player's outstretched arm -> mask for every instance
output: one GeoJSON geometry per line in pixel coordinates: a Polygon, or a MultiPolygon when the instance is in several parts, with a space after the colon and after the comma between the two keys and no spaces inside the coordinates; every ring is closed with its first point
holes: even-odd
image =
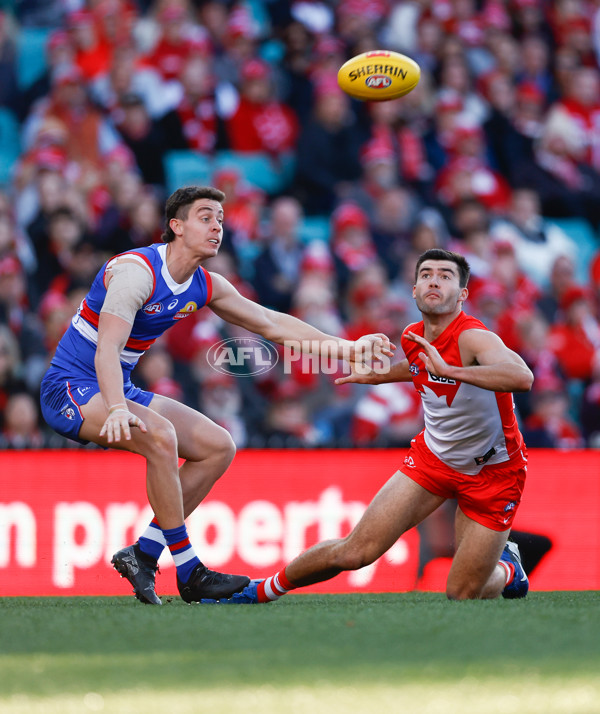
{"type": "Polygon", "coordinates": [[[209,306],[217,315],[226,321],[244,328],[278,344],[299,343],[304,351],[316,351],[326,356],[336,359],[346,359],[350,361],[364,361],[369,354],[376,359],[378,352],[387,357],[391,357],[395,348],[384,334],[367,335],[354,342],[335,336],[324,333],[312,326],[290,315],[271,310],[242,296],[226,279],[219,275],[211,273],[213,281],[213,294],[209,306]]]}
{"type": "Polygon", "coordinates": [[[405,359],[397,363],[387,366],[383,363],[375,364],[367,371],[361,363],[350,362],[350,374],[336,379],[335,384],[340,385],[348,383],[370,384],[375,385],[393,382],[408,381],[412,379],[410,374],[408,360],[405,359]]]}
{"type": "Polygon", "coordinates": [[[530,390],[533,383],[533,374],[521,357],[507,347],[495,333],[486,330],[472,329],[461,332],[458,342],[464,366],[451,365],[444,361],[435,347],[424,338],[411,332],[405,333],[408,339],[420,345],[424,349],[419,355],[428,371],[440,377],[446,377],[492,391],[507,392],[525,392],[530,390]]]}

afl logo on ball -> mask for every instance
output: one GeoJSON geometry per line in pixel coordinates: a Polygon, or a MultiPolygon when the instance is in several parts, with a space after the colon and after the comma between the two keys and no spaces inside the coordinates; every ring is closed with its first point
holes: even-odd
{"type": "Polygon", "coordinates": [[[370,88],[375,89],[385,89],[389,87],[392,83],[392,79],[386,75],[382,74],[376,74],[368,77],[365,81],[366,85],[370,88]]]}

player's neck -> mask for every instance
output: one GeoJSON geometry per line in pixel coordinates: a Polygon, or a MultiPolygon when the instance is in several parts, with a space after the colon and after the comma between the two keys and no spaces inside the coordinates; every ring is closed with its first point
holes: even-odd
{"type": "Polygon", "coordinates": [[[457,317],[462,311],[459,306],[453,313],[439,314],[423,314],[424,332],[424,337],[431,343],[435,341],[457,317]]]}
{"type": "Polygon", "coordinates": [[[173,241],[167,245],[166,260],[167,268],[171,276],[176,283],[181,284],[185,283],[193,274],[199,266],[200,261],[194,261],[192,256],[186,254],[187,252],[181,243],[177,244],[173,241]]]}

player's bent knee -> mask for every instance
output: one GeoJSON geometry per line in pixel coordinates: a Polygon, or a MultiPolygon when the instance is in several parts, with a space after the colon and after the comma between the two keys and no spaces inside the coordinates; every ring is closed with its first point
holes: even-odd
{"type": "Polygon", "coordinates": [[[172,455],[177,456],[177,435],[174,427],[168,420],[164,419],[152,427],[152,438],[150,441],[150,448],[152,453],[160,457],[167,455],[172,455]]]}
{"type": "Polygon", "coordinates": [[[233,461],[236,453],[236,446],[230,434],[224,429],[222,429],[216,442],[215,449],[220,458],[228,465],[233,461]]]}
{"type": "Polygon", "coordinates": [[[190,447],[191,451],[186,458],[192,461],[203,461],[208,459],[212,462],[219,462],[224,471],[234,459],[236,452],[236,446],[229,432],[225,429],[213,423],[209,432],[206,431],[206,427],[202,425],[193,436],[192,442],[199,446],[195,452],[193,446],[190,447]]]}
{"type": "Polygon", "coordinates": [[[467,584],[460,586],[451,586],[447,585],[446,592],[446,597],[450,600],[462,600],[479,599],[481,596],[481,588],[475,588],[467,584]]]}

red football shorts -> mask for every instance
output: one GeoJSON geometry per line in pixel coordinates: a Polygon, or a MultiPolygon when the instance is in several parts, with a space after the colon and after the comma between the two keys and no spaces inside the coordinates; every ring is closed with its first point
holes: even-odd
{"type": "Polygon", "coordinates": [[[462,512],[477,523],[496,531],[504,531],[510,528],[520,502],[526,477],[526,452],[515,455],[509,461],[494,465],[485,465],[477,475],[467,475],[459,472],[444,464],[425,444],[423,432],[411,441],[411,447],[400,471],[430,492],[448,499],[455,498],[462,512]]]}

